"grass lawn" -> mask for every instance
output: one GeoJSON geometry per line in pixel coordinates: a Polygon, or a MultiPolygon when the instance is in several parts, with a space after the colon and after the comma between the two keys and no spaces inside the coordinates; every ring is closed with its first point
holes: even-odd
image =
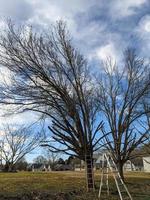
{"type": "MultiPolygon", "coordinates": [[[[84,172],[48,172],[50,173],[43,172],[39,172],[34,173],[30,172],[21,172],[17,173],[0,173],[0,200],[7,199],[14,200],[23,199],[27,199],[26,195],[34,197],[29,199],[37,200],[67,200],[97,200],[99,181],[100,183],[100,173],[96,172],[95,178],[97,190],[93,193],[86,193],[86,187],[85,183],[84,172]]],[[[134,173],[129,173],[125,174],[126,178],[127,186],[134,200],[150,200],[150,173],[140,173],[136,172],[134,173]]],[[[111,194],[109,198],[108,197],[105,199],[111,200],[115,200],[119,199],[116,190],[112,177],[110,177],[110,184],[111,194]]],[[[104,199],[106,198],[101,198],[104,199]]]]}

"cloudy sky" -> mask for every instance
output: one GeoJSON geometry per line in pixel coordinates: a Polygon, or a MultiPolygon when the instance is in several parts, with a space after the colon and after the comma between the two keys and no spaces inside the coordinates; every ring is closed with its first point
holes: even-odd
{"type": "Polygon", "coordinates": [[[140,52],[146,56],[149,52],[150,48],[150,0],[89,0],[18,0],[0,0],[0,13],[1,21],[5,18],[10,18],[14,19],[18,23],[22,23],[33,24],[33,26],[38,26],[42,28],[49,26],[50,23],[60,19],[67,21],[69,29],[72,34],[74,39],[81,50],[89,59],[103,59],[107,56],[113,56],[117,60],[119,60],[123,50],[128,46],[135,46],[140,48],[140,52]]]}
{"type": "MultiPolygon", "coordinates": [[[[113,57],[118,62],[120,62],[123,50],[130,46],[135,47],[140,50],[141,55],[145,57],[149,57],[150,47],[150,0],[4,0],[0,0],[0,27],[1,29],[4,25],[3,21],[8,18],[13,19],[17,23],[31,24],[41,29],[46,28],[57,20],[65,20],[72,35],[76,45],[85,56],[91,61],[97,63],[109,56],[113,57]]],[[[27,115],[23,113],[22,117],[18,116],[6,118],[0,117],[0,123],[9,122],[16,122],[23,123],[36,117],[31,113],[27,115]]]]}

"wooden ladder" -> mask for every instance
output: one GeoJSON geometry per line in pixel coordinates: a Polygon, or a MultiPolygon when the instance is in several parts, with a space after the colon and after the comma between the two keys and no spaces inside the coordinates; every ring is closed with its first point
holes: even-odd
{"type": "MultiPolygon", "coordinates": [[[[94,189],[94,176],[93,167],[93,163],[91,155],[86,155],[85,158],[85,165],[86,163],[85,167],[86,177],[87,179],[87,176],[91,177],[90,180],[91,178],[90,182],[92,183],[90,183],[92,187],[91,187],[94,192],[95,187],[94,189]],[[88,168],[90,168],[91,169],[89,173],[88,168]],[[88,162],[89,161],[91,162],[88,162]]],[[[87,184],[88,186],[88,180],[86,180],[87,184]]]]}

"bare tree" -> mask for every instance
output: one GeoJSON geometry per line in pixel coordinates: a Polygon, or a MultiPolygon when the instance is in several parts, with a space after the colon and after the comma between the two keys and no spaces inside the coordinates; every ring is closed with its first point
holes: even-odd
{"type": "Polygon", "coordinates": [[[23,158],[18,161],[15,165],[15,169],[21,171],[27,171],[28,166],[28,162],[26,160],[24,156],[23,158]]]}
{"type": "Polygon", "coordinates": [[[36,157],[33,161],[34,163],[39,164],[47,164],[48,162],[48,161],[44,156],[40,155],[36,157]]]}
{"type": "Polygon", "coordinates": [[[55,153],[50,151],[49,148],[45,148],[47,149],[44,149],[44,154],[48,162],[48,165],[49,163],[52,170],[53,170],[55,166],[56,165],[59,158],[61,157],[61,153],[59,152],[55,153]]]}
{"type": "Polygon", "coordinates": [[[93,170],[93,152],[100,148],[99,143],[101,139],[100,131],[102,127],[102,121],[97,119],[96,119],[99,113],[99,108],[95,101],[95,85],[91,77],[91,73],[86,61],[80,53],[73,47],[71,39],[64,23],[60,21],[56,26],[52,26],[48,33],[41,35],[34,33],[31,27],[28,31],[23,27],[17,28],[12,23],[8,22],[8,28],[5,32],[5,35],[1,36],[0,43],[0,63],[11,71],[11,85],[6,83],[2,86],[1,103],[18,105],[17,110],[21,112],[28,110],[39,112],[43,114],[43,116],[49,117],[52,121],[51,125],[49,129],[52,134],[53,141],[60,143],[62,148],[58,148],[58,145],[54,145],[45,143],[45,145],[48,145],[52,152],[60,152],[75,156],[87,162],[87,189],[94,189],[93,170]]]}
{"type": "Polygon", "coordinates": [[[41,134],[40,133],[36,133],[36,135],[31,128],[29,128],[21,126],[20,128],[14,129],[14,127],[11,127],[7,125],[7,127],[5,127],[2,135],[1,136],[1,140],[3,144],[0,148],[1,152],[1,156],[3,161],[5,165],[5,170],[7,171],[11,171],[15,170],[15,167],[16,163],[20,161],[24,156],[32,151],[39,145],[42,138],[41,134]]]}
{"type": "Polygon", "coordinates": [[[123,171],[123,166],[126,161],[133,158],[134,156],[132,153],[138,146],[147,141],[147,136],[149,133],[150,127],[145,124],[146,120],[146,114],[150,113],[150,109],[145,110],[143,107],[143,100],[146,98],[150,91],[150,65],[145,65],[144,60],[138,57],[133,49],[128,49],[125,53],[125,61],[124,66],[118,67],[114,64],[110,58],[104,63],[104,70],[103,77],[100,79],[99,84],[100,89],[99,90],[98,99],[102,113],[105,122],[105,130],[102,132],[110,132],[109,136],[106,136],[105,139],[107,144],[107,148],[111,153],[116,164],[117,164],[121,176],[124,180],[123,171]]]}

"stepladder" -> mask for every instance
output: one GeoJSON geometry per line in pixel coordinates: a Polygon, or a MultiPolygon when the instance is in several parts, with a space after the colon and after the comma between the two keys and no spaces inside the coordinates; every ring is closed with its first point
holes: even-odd
{"type": "Polygon", "coordinates": [[[133,200],[126,185],[125,184],[120,175],[116,165],[112,157],[111,158],[111,154],[105,153],[102,156],[101,176],[101,178],[98,197],[100,199],[102,199],[102,192],[105,186],[105,195],[107,195],[107,199],[109,199],[108,197],[110,194],[109,179],[109,175],[112,175],[113,179],[114,179],[118,194],[119,200],[133,200]]]}

